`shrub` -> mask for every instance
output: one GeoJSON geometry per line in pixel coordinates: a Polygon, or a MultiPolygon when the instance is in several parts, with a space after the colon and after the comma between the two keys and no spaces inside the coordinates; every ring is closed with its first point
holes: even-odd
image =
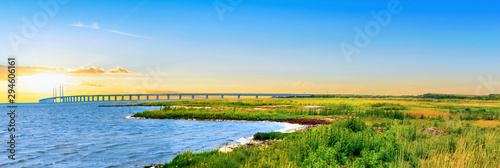
{"type": "Polygon", "coordinates": [[[282,139],[289,135],[288,133],[275,132],[265,133],[259,133],[261,132],[254,134],[254,139],[257,140],[269,140],[282,139]]]}
{"type": "Polygon", "coordinates": [[[345,123],[345,127],[353,131],[353,132],[357,132],[362,131],[366,128],[366,124],[362,121],[357,118],[352,118],[348,119],[345,123]]]}
{"type": "Polygon", "coordinates": [[[479,120],[479,117],[476,115],[470,114],[468,114],[462,117],[461,115],[460,118],[462,120],[479,120]]]}

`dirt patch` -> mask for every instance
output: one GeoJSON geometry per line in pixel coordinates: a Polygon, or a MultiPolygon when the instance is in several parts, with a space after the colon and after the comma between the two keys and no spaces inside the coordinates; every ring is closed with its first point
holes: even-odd
{"type": "Polygon", "coordinates": [[[500,120],[478,120],[474,122],[474,125],[481,126],[487,126],[485,127],[494,126],[492,127],[500,125],[500,120]]]}
{"type": "Polygon", "coordinates": [[[384,128],[387,128],[385,127],[373,127],[374,130],[377,131],[383,132],[384,128]]]}
{"type": "Polygon", "coordinates": [[[441,129],[434,127],[431,127],[427,128],[423,128],[418,131],[431,134],[436,134],[436,135],[440,134],[439,135],[443,134],[443,130],[442,132],[443,129],[441,129]]]}
{"type": "Polygon", "coordinates": [[[426,116],[427,117],[432,117],[445,116],[449,116],[450,114],[445,112],[437,111],[408,111],[407,113],[411,115],[413,115],[419,117],[422,115],[426,116]]]}
{"type": "Polygon", "coordinates": [[[330,118],[334,120],[339,120],[346,119],[346,117],[340,116],[329,116],[326,118],[330,118]]]}
{"type": "Polygon", "coordinates": [[[368,125],[372,125],[376,123],[380,124],[381,123],[385,122],[386,121],[382,121],[376,120],[378,121],[366,121],[365,123],[368,125]]]}
{"type": "Polygon", "coordinates": [[[321,125],[330,124],[331,122],[332,121],[321,119],[308,119],[299,118],[295,119],[281,119],[273,120],[271,121],[282,122],[286,122],[294,124],[309,125],[321,125]]]}
{"type": "Polygon", "coordinates": [[[214,120],[218,121],[233,120],[238,121],[236,120],[251,121],[270,121],[281,122],[285,122],[293,124],[310,125],[320,126],[319,125],[331,124],[333,122],[330,120],[325,119],[307,118],[302,118],[282,119],[267,120],[261,119],[245,119],[225,118],[210,118],[190,117],[175,117],[155,116],[144,117],[147,119],[177,119],[194,120],[192,119],[199,120],[206,120],[210,121],[214,120]]]}

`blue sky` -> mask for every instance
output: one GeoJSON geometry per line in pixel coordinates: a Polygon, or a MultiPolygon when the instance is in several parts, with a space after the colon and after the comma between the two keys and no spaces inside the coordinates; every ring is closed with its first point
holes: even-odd
{"type": "MultiPolygon", "coordinates": [[[[57,14],[28,42],[21,45],[17,54],[22,65],[76,68],[96,67],[109,69],[120,66],[141,74],[147,73],[144,67],[160,65],[165,76],[189,78],[191,83],[206,83],[231,85],[232,90],[219,90],[228,91],[251,90],[255,87],[268,88],[260,91],[270,92],[279,88],[285,88],[279,92],[302,92],[323,93],[328,89],[343,93],[370,94],[418,94],[430,92],[473,94],[478,83],[478,77],[492,75],[500,80],[499,67],[500,55],[500,2],[490,1],[481,3],[469,1],[401,1],[402,13],[392,15],[390,23],[380,29],[380,34],[370,39],[371,43],[358,54],[354,54],[350,62],[346,60],[339,46],[343,42],[352,43],[355,36],[354,27],[363,27],[369,22],[375,20],[369,12],[387,10],[388,1],[312,1],[284,0],[267,1],[263,0],[243,1],[238,5],[232,6],[233,10],[224,13],[224,20],[220,19],[213,5],[214,0],[124,1],[73,1],[61,6],[57,14]],[[308,82],[312,85],[293,85],[300,81],[308,82]],[[90,28],[95,23],[100,29],[90,28]],[[77,23],[88,27],[76,27],[77,23]]],[[[30,20],[36,12],[43,11],[37,1],[18,1],[11,0],[0,2],[0,33],[5,37],[0,40],[0,54],[5,55],[14,54],[8,38],[9,33],[21,34],[23,16],[30,20]]],[[[189,81],[177,82],[173,80],[171,85],[182,85],[189,81]]],[[[192,84],[192,88],[179,89],[202,91],[192,84]]],[[[491,93],[500,93],[499,87],[491,93]]],[[[228,4],[225,0],[219,1],[228,4]]]]}

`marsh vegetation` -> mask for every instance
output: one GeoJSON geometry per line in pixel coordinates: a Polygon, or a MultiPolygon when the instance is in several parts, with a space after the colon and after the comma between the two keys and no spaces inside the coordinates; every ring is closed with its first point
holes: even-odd
{"type": "Polygon", "coordinates": [[[225,153],[217,150],[195,153],[188,151],[177,156],[163,167],[344,167],[500,167],[500,100],[450,99],[398,98],[306,98],[302,99],[260,99],[238,100],[207,100],[141,104],[142,105],[160,105],[165,107],[160,110],[148,111],[136,114],[135,117],[155,118],[178,118],[249,120],[269,120],[273,121],[282,119],[315,120],[325,121],[316,127],[291,133],[258,133],[253,138],[266,141],[260,145],[241,146],[231,152],[225,153]]]}

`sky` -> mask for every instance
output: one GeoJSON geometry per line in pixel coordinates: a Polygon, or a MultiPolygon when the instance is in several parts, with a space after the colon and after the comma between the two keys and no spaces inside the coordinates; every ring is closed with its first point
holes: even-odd
{"type": "MultiPolygon", "coordinates": [[[[463,94],[473,95],[500,94],[500,14],[500,2],[492,1],[481,3],[466,1],[427,1],[405,0],[346,1],[252,0],[173,0],[163,1],[143,0],[129,1],[107,0],[96,1],[56,0],[24,1],[6,0],[0,2],[0,54],[5,61],[0,61],[0,84],[7,85],[7,57],[17,57],[17,75],[16,86],[19,102],[35,102],[40,99],[52,96],[52,88],[63,85],[65,89],[65,95],[155,93],[290,93],[333,94],[396,95],[416,95],[430,93],[463,94]]],[[[5,95],[0,100],[6,103],[5,95]]]]}

